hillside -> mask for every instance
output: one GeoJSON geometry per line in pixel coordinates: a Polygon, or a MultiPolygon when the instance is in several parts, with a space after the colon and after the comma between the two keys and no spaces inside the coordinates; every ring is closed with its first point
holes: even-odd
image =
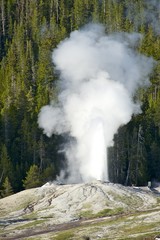
{"type": "Polygon", "coordinates": [[[145,188],[123,187],[125,186],[109,183],[104,183],[97,181],[92,183],[68,185],[47,184],[38,188],[26,190],[0,200],[0,239],[58,239],[85,239],[85,236],[89,236],[92,239],[114,239],[129,239],[144,239],[145,236],[154,237],[145,239],[153,239],[156,235],[160,234],[159,224],[160,218],[160,195],[159,188],[152,190],[145,188]]]}

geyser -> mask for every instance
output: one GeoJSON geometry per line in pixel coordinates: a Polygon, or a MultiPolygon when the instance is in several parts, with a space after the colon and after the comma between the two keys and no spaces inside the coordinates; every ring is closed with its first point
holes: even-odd
{"type": "MultiPolygon", "coordinates": [[[[94,179],[101,180],[109,180],[107,158],[107,147],[112,145],[113,137],[120,126],[127,123],[131,118],[132,114],[139,112],[140,107],[138,102],[133,101],[134,94],[140,86],[149,84],[148,76],[153,66],[153,60],[142,55],[134,50],[136,45],[141,38],[141,35],[136,33],[129,34],[125,33],[106,35],[104,26],[95,24],[90,24],[79,30],[71,33],[69,37],[60,43],[53,53],[53,61],[57,70],[60,75],[58,101],[43,107],[40,112],[38,122],[40,127],[44,129],[44,133],[49,137],[53,134],[67,134],[74,140],[66,145],[65,151],[68,162],[68,169],[65,169],[69,176],[65,181],[74,183],[82,181],[86,182],[94,179]]],[[[65,175],[62,170],[61,177],[65,175]]]]}

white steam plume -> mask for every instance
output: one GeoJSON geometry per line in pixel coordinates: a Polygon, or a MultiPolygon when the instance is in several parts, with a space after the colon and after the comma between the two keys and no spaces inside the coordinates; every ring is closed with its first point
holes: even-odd
{"type": "Polygon", "coordinates": [[[107,147],[112,144],[113,136],[121,125],[125,124],[130,120],[133,113],[137,113],[140,109],[139,104],[133,102],[133,97],[137,89],[141,86],[149,83],[148,76],[151,71],[153,64],[153,60],[137,53],[133,49],[141,37],[139,34],[117,34],[106,36],[104,27],[100,25],[91,24],[80,30],[72,32],[70,37],[60,43],[53,53],[53,61],[57,69],[60,73],[60,91],[58,97],[58,103],[54,103],[43,107],[40,112],[38,122],[40,127],[44,129],[44,133],[50,137],[53,133],[60,134],[67,133],[76,140],[65,149],[68,162],[68,167],[67,171],[69,174],[67,181],[70,182],[89,181],[93,179],[104,180],[108,180],[107,157],[107,147]]]}

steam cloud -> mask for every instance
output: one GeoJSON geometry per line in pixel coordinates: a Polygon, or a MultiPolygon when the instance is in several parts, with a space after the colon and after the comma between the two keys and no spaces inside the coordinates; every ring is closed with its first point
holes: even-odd
{"type": "Polygon", "coordinates": [[[135,29],[139,29],[137,28],[142,24],[150,26],[153,28],[154,33],[159,35],[160,33],[160,1],[158,0],[144,0],[146,1],[141,1],[139,6],[139,12],[135,6],[135,1],[130,2],[127,9],[126,10],[126,18],[127,18],[132,22],[134,22],[134,25],[135,29]],[[141,8],[140,6],[141,4],[142,6],[141,8]],[[136,20],[135,18],[136,15],[136,20]]]}
{"type": "Polygon", "coordinates": [[[144,12],[142,17],[145,18],[147,23],[149,24],[147,25],[151,25],[155,33],[159,35],[160,33],[160,26],[159,28],[160,24],[160,1],[158,0],[146,0],[146,2],[145,0],[146,8],[144,12]]]}
{"type": "Polygon", "coordinates": [[[68,161],[68,169],[65,171],[69,174],[66,182],[72,182],[89,181],[93,179],[104,180],[108,180],[107,155],[107,147],[112,145],[113,137],[120,126],[127,123],[131,119],[131,115],[140,111],[140,103],[132,101],[137,89],[144,84],[149,84],[148,76],[152,69],[153,65],[153,60],[137,53],[134,49],[141,38],[141,35],[135,33],[131,34],[120,34],[106,35],[104,26],[92,24],[86,26],[82,29],[72,32],[69,37],[60,43],[53,53],[53,61],[60,74],[60,81],[59,85],[60,91],[58,97],[58,102],[43,107],[40,112],[38,122],[40,127],[44,129],[44,133],[49,137],[53,134],[62,134],[67,133],[73,140],[66,147],[65,151],[68,161]]]}

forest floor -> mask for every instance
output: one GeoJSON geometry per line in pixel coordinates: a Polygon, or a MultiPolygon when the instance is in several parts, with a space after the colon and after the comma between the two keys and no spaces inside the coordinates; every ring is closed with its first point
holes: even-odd
{"type": "Polygon", "coordinates": [[[94,181],[94,182],[83,184],[61,185],[48,183],[39,188],[26,190],[8,197],[0,199],[0,240],[13,240],[22,239],[27,240],[31,239],[35,240],[50,239],[60,240],[83,239],[122,239],[157,239],[160,234],[160,188],[150,189],[146,187],[127,187],[117,184],[94,181]]]}

